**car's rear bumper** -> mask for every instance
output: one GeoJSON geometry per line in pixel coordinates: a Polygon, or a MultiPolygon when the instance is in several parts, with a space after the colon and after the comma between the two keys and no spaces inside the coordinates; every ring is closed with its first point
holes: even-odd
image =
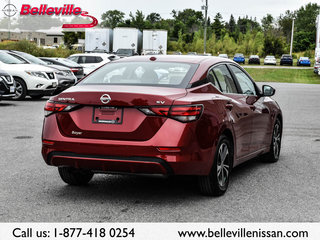
{"type": "Polygon", "coordinates": [[[209,174],[213,161],[214,154],[218,136],[210,136],[210,141],[204,137],[200,137],[201,133],[197,132],[203,130],[204,135],[206,130],[195,122],[188,124],[176,124],[173,129],[174,120],[168,119],[157,133],[150,139],[146,141],[131,141],[77,138],[68,137],[61,134],[56,120],[56,116],[53,115],[46,118],[44,122],[42,152],[43,157],[46,163],[53,166],[69,166],[77,168],[90,169],[96,171],[134,173],[143,173],[186,175],[205,175],[209,174]],[[164,146],[165,150],[161,149],[164,146]]]}
{"type": "Polygon", "coordinates": [[[152,157],[124,157],[110,156],[88,155],[82,155],[73,153],[65,152],[52,152],[48,155],[47,162],[49,165],[58,166],[65,166],[77,168],[82,169],[90,169],[99,172],[120,173],[149,174],[173,175],[173,170],[167,162],[160,158],[152,157]]]}

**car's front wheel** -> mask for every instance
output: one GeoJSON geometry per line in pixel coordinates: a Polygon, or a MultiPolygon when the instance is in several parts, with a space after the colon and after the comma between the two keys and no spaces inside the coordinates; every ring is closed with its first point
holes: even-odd
{"type": "Polygon", "coordinates": [[[21,100],[25,99],[25,98],[27,94],[27,87],[25,83],[22,79],[18,78],[14,78],[14,79],[16,83],[16,91],[15,96],[11,99],[17,100],[21,100]]]}
{"type": "Polygon", "coordinates": [[[228,188],[230,173],[232,165],[233,157],[233,152],[232,145],[229,139],[224,135],[222,135],[219,140],[216,151],[212,168],[208,176],[199,176],[198,181],[201,193],[205,195],[214,196],[220,196],[224,194],[228,188]]]}
{"type": "Polygon", "coordinates": [[[61,179],[66,183],[70,185],[84,185],[88,183],[92,178],[94,174],[91,171],[87,170],[76,169],[71,167],[59,167],[58,169],[61,179]]]}
{"type": "Polygon", "coordinates": [[[263,156],[263,161],[273,163],[278,161],[279,159],[281,147],[282,133],[282,126],[281,122],[279,118],[277,118],[273,129],[272,139],[269,152],[263,156]]]}

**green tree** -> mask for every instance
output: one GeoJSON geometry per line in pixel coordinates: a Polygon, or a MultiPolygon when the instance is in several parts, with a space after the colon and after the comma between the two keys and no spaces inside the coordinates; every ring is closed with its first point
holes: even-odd
{"type": "Polygon", "coordinates": [[[125,13],[122,12],[118,10],[110,10],[104,13],[103,13],[101,17],[102,21],[100,25],[101,27],[105,27],[114,28],[118,26],[120,24],[124,23],[124,21],[125,13]]]}
{"type": "Polygon", "coordinates": [[[146,17],[146,20],[150,22],[152,24],[154,24],[160,22],[162,19],[160,14],[158,13],[153,13],[155,12],[151,13],[146,17]]]}
{"type": "Polygon", "coordinates": [[[212,27],[213,30],[215,34],[218,39],[221,38],[223,30],[224,30],[224,25],[222,17],[223,16],[219,13],[218,12],[215,16],[214,21],[211,27],[212,27]]]}
{"type": "Polygon", "coordinates": [[[284,13],[286,14],[281,14],[278,19],[278,23],[280,30],[286,38],[288,44],[289,43],[290,43],[292,27],[292,22],[294,17],[295,19],[295,13],[288,10],[284,13]]]}
{"type": "Polygon", "coordinates": [[[261,21],[263,30],[265,33],[268,32],[270,32],[273,28],[274,19],[272,15],[271,14],[267,14],[261,21]]]}
{"type": "Polygon", "coordinates": [[[236,30],[236,23],[233,15],[231,14],[230,20],[229,21],[226,25],[227,29],[230,33],[234,33],[236,30]]]}
{"type": "Polygon", "coordinates": [[[131,11],[129,15],[130,17],[130,26],[133,27],[137,28],[142,31],[145,27],[145,17],[142,11],[138,10],[137,10],[135,14],[135,16],[131,11]]]}
{"type": "Polygon", "coordinates": [[[71,45],[74,44],[78,43],[78,39],[84,39],[85,37],[85,33],[83,32],[65,32],[64,35],[64,42],[67,47],[71,48],[71,45]]]}

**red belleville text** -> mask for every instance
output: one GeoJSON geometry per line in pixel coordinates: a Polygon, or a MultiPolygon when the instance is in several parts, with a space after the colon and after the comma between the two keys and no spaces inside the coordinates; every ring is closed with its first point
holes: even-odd
{"type": "Polygon", "coordinates": [[[59,7],[50,7],[48,8],[46,4],[42,4],[41,3],[40,8],[34,7],[30,8],[32,7],[28,4],[23,4],[21,8],[20,15],[30,15],[28,14],[35,15],[61,15],[80,15],[82,11],[80,7],[75,7],[75,9],[73,4],[66,4],[62,7],[58,8],[59,7]]]}

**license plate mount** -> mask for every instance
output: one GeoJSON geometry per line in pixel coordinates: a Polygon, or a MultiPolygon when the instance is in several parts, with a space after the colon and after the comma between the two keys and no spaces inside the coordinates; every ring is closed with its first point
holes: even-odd
{"type": "Polygon", "coordinates": [[[98,124],[122,124],[123,122],[123,108],[111,107],[106,107],[103,106],[99,107],[93,107],[93,117],[92,122],[98,124]]]}

